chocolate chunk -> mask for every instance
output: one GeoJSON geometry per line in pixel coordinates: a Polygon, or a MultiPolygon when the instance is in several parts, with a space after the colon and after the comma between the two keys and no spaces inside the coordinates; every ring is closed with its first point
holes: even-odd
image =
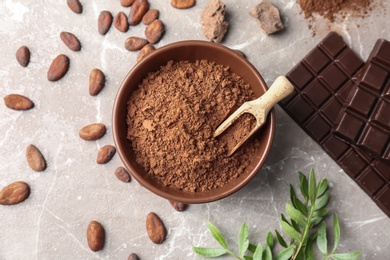
{"type": "MultiPolygon", "coordinates": [[[[348,100],[349,94],[356,81],[359,81],[359,72],[365,63],[349,48],[338,34],[332,32],[321,42],[289,72],[286,76],[295,87],[295,93],[278,103],[308,135],[314,139],[324,150],[372,199],[390,218],[390,188],[388,184],[390,180],[390,165],[369,155],[364,151],[342,140],[333,134],[332,129],[344,104],[348,100]]],[[[355,126],[349,126],[353,131],[355,126]]]]}
{"type": "Polygon", "coordinates": [[[205,37],[209,40],[217,43],[221,42],[225,35],[227,31],[228,27],[228,23],[225,18],[225,4],[218,0],[211,0],[202,11],[200,20],[202,25],[202,30],[205,37]]]}
{"type": "Polygon", "coordinates": [[[348,142],[366,151],[371,155],[377,158],[387,160],[390,164],[390,76],[390,42],[382,39],[378,40],[356,83],[353,87],[343,108],[338,117],[334,127],[334,131],[335,135],[348,142]]]}
{"type": "Polygon", "coordinates": [[[262,30],[267,34],[271,34],[276,33],[284,29],[284,26],[282,21],[281,20],[279,10],[268,0],[263,0],[261,3],[250,9],[250,10],[249,14],[257,20],[262,30]]]}

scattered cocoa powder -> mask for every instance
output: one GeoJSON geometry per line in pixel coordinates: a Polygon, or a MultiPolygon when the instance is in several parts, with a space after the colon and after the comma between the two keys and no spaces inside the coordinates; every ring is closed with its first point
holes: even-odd
{"type": "Polygon", "coordinates": [[[363,17],[372,9],[371,2],[372,4],[373,0],[329,0],[325,1],[321,0],[297,0],[303,11],[305,15],[305,18],[313,17],[313,14],[316,13],[333,22],[338,14],[342,16],[340,17],[345,17],[346,14],[350,14],[363,17]]]}
{"type": "Polygon", "coordinates": [[[255,120],[251,115],[245,114],[220,137],[214,138],[213,133],[218,125],[226,118],[229,113],[236,109],[243,103],[254,98],[251,88],[243,79],[234,73],[227,67],[204,60],[194,62],[186,61],[175,62],[170,61],[156,72],[149,73],[129,99],[127,120],[128,126],[128,136],[135,154],[137,163],[145,169],[147,173],[166,186],[190,192],[206,191],[221,187],[235,179],[243,172],[251,160],[260,142],[255,138],[248,142],[231,156],[227,157],[227,152],[253,128],[255,120]]]}

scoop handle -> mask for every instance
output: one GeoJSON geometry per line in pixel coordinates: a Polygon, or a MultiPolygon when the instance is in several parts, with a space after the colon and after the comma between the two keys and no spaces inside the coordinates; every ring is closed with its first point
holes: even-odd
{"type": "Polygon", "coordinates": [[[294,87],[293,86],[285,76],[279,76],[273,83],[267,91],[262,96],[255,100],[254,101],[255,104],[261,104],[266,111],[268,111],[277,103],[281,100],[288,96],[294,91],[294,87]]]}

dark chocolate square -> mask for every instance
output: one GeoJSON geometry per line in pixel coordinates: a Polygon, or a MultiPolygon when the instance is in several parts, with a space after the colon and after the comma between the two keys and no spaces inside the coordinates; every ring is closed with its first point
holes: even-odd
{"type": "Polygon", "coordinates": [[[347,49],[342,55],[341,54],[338,60],[336,60],[339,66],[343,67],[349,77],[350,77],[355,74],[356,71],[360,68],[361,68],[364,63],[351,49],[347,49]]]}
{"type": "Polygon", "coordinates": [[[311,54],[307,56],[307,57],[304,61],[305,65],[310,68],[317,74],[329,63],[330,63],[331,59],[326,55],[324,53],[321,49],[317,48],[313,50],[311,54]]]}
{"type": "Polygon", "coordinates": [[[307,123],[306,127],[312,134],[313,139],[317,142],[319,142],[330,132],[332,128],[331,124],[330,124],[320,116],[317,116],[315,117],[307,123]]]}
{"type": "Polygon", "coordinates": [[[374,64],[370,64],[367,69],[366,74],[365,72],[361,80],[361,84],[368,87],[371,90],[375,92],[379,93],[385,82],[387,80],[388,74],[384,69],[379,66],[374,64]]]}
{"type": "Polygon", "coordinates": [[[323,143],[323,149],[333,158],[338,159],[350,148],[348,144],[340,139],[336,137],[333,135],[329,135],[323,143]]]}
{"type": "Polygon", "coordinates": [[[328,67],[327,67],[323,73],[320,77],[327,86],[334,92],[338,90],[347,80],[348,79],[346,75],[341,71],[339,67],[334,64],[333,64],[328,67]]]}
{"type": "Polygon", "coordinates": [[[293,112],[297,121],[302,123],[303,122],[312,115],[315,111],[315,109],[306,101],[303,98],[299,97],[292,101],[291,104],[289,106],[289,110],[293,111],[293,112]]]}
{"type": "Polygon", "coordinates": [[[371,196],[382,187],[385,183],[385,181],[371,168],[367,168],[359,177],[357,180],[358,184],[371,196]]]}
{"type": "Polygon", "coordinates": [[[319,81],[315,81],[311,84],[302,92],[304,96],[308,98],[310,100],[312,100],[315,106],[320,107],[331,95],[331,94],[327,88],[322,85],[319,81]]]}
{"type": "Polygon", "coordinates": [[[364,130],[358,142],[358,145],[360,145],[365,148],[369,149],[373,154],[374,155],[379,156],[384,152],[387,147],[387,145],[389,142],[390,135],[377,128],[370,125],[368,125],[364,130]]]}
{"type": "Polygon", "coordinates": [[[292,82],[298,89],[302,89],[311,79],[312,81],[313,76],[310,72],[303,64],[299,64],[299,65],[295,67],[293,71],[291,72],[292,78],[292,82]]]}
{"type": "Polygon", "coordinates": [[[376,97],[372,94],[368,92],[363,89],[358,89],[353,93],[352,100],[348,108],[349,110],[353,110],[358,113],[365,118],[369,118],[370,112],[373,107],[374,102],[376,101],[376,97]]]}
{"type": "Polygon", "coordinates": [[[340,164],[343,166],[345,171],[354,179],[364,170],[367,165],[367,162],[353,149],[346,153],[346,155],[340,160],[340,164]]]}
{"type": "Polygon", "coordinates": [[[354,116],[346,111],[347,112],[343,114],[339,124],[336,126],[336,130],[339,136],[341,136],[346,140],[350,141],[351,142],[357,142],[356,138],[358,137],[362,130],[364,123],[364,122],[355,116],[354,116]]]}

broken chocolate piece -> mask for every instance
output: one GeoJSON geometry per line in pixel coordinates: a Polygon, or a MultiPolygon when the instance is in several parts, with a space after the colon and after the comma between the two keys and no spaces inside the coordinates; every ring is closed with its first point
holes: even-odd
{"type": "Polygon", "coordinates": [[[261,3],[254,7],[250,10],[249,14],[257,20],[261,28],[265,33],[269,35],[270,34],[276,33],[284,29],[284,27],[283,22],[282,22],[280,17],[279,10],[268,0],[263,0],[262,3],[261,3]]]}
{"type": "Polygon", "coordinates": [[[228,27],[228,23],[225,19],[225,4],[218,0],[211,0],[207,5],[203,11],[201,15],[201,19],[200,19],[202,26],[202,30],[205,37],[211,41],[218,43],[222,41],[227,31],[228,27]]]}
{"type": "Polygon", "coordinates": [[[346,45],[341,36],[332,32],[292,69],[286,76],[295,87],[294,94],[278,103],[309,136],[315,140],[324,150],[371,198],[390,218],[390,165],[369,155],[364,151],[340,139],[333,134],[332,128],[357,78],[358,73],[364,64],[362,60],[346,45]]]}

